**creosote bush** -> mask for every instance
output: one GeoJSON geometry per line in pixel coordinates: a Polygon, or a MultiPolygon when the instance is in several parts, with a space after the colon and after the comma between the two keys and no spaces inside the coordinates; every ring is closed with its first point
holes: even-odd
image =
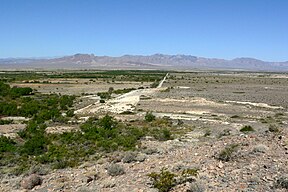
{"type": "Polygon", "coordinates": [[[107,169],[107,171],[110,176],[114,176],[123,175],[125,172],[124,168],[122,168],[124,167],[118,164],[111,164],[107,169]]]}
{"type": "Polygon", "coordinates": [[[255,131],[250,125],[246,125],[239,130],[242,132],[251,132],[255,131]]]}
{"type": "Polygon", "coordinates": [[[137,157],[137,153],[135,152],[127,152],[123,158],[122,161],[125,163],[129,163],[137,161],[136,159],[137,157]]]}
{"type": "Polygon", "coordinates": [[[153,112],[147,112],[145,116],[145,120],[148,122],[150,122],[154,121],[156,117],[151,113],[153,112]]]}
{"type": "Polygon", "coordinates": [[[239,145],[237,144],[231,144],[227,146],[219,153],[219,154],[217,158],[218,159],[222,161],[225,161],[226,162],[231,160],[233,156],[234,153],[237,152],[239,145]]]}
{"type": "Polygon", "coordinates": [[[282,188],[288,190],[288,177],[281,176],[283,177],[278,178],[275,183],[274,186],[277,188],[282,188]]]}
{"type": "Polygon", "coordinates": [[[270,125],[269,127],[269,131],[272,132],[276,133],[280,132],[280,129],[275,125],[270,125]]]}
{"type": "Polygon", "coordinates": [[[153,187],[158,189],[159,191],[160,192],[167,192],[171,189],[176,185],[176,174],[172,173],[166,169],[162,168],[164,169],[161,169],[160,173],[153,172],[148,175],[152,180],[153,184],[153,187]]]}

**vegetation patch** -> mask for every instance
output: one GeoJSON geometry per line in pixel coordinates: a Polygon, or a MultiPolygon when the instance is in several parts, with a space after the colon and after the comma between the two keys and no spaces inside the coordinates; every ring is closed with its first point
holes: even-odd
{"type": "Polygon", "coordinates": [[[254,128],[249,125],[246,125],[239,130],[242,132],[252,132],[256,130],[252,129],[254,128]]]}
{"type": "Polygon", "coordinates": [[[151,122],[157,118],[152,114],[154,113],[151,112],[147,112],[145,116],[145,120],[148,122],[151,122]]]}
{"type": "Polygon", "coordinates": [[[237,144],[231,144],[227,146],[219,153],[219,156],[218,154],[217,159],[223,161],[227,162],[231,160],[232,159],[234,154],[238,151],[239,145],[237,144]]]}
{"type": "Polygon", "coordinates": [[[123,166],[122,166],[118,164],[111,164],[107,169],[108,174],[111,176],[117,176],[125,174],[125,170],[124,170],[123,166]]]}
{"type": "Polygon", "coordinates": [[[158,189],[159,191],[160,192],[167,192],[171,189],[176,185],[176,174],[172,173],[166,169],[162,168],[164,169],[161,169],[160,173],[153,172],[148,175],[151,179],[153,183],[153,187],[158,189]]]}

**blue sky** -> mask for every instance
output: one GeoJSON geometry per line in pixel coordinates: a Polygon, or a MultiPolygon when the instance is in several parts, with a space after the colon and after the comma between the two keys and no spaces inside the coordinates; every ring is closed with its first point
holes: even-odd
{"type": "Polygon", "coordinates": [[[171,54],[188,54],[198,56],[231,59],[237,57],[251,57],[271,61],[288,61],[288,0],[282,0],[0,0],[0,57],[38,57],[70,55],[77,53],[92,53],[99,55],[119,56],[125,54],[140,54],[147,55],[156,53],[171,54]]]}

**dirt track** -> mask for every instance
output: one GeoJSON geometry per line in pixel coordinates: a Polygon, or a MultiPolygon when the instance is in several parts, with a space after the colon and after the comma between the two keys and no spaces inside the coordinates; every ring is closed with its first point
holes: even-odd
{"type": "Polygon", "coordinates": [[[83,108],[76,111],[75,110],[75,114],[89,114],[97,112],[108,112],[117,113],[119,114],[124,112],[127,111],[133,112],[140,99],[141,96],[145,96],[148,97],[160,91],[161,90],[163,90],[162,86],[166,79],[168,75],[168,72],[165,77],[160,82],[157,88],[151,88],[134,90],[130,92],[117,97],[113,99],[109,100],[105,103],[101,103],[98,101],[95,103],[87,106],[83,108]]]}

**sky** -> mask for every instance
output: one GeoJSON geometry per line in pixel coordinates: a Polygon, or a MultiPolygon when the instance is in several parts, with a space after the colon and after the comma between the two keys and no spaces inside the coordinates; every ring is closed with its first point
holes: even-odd
{"type": "Polygon", "coordinates": [[[168,54],[184,54],[205,57],[231,59],[239,57],[251,57],[269,61],[288,61],[288,0],[0,0],[0,58],[19,57],[48,57],[70,55],[78,53],[86,53],[98,55],[119,56],[127,54],[136,55],[149,55],[157,53],[168,54]]]}

